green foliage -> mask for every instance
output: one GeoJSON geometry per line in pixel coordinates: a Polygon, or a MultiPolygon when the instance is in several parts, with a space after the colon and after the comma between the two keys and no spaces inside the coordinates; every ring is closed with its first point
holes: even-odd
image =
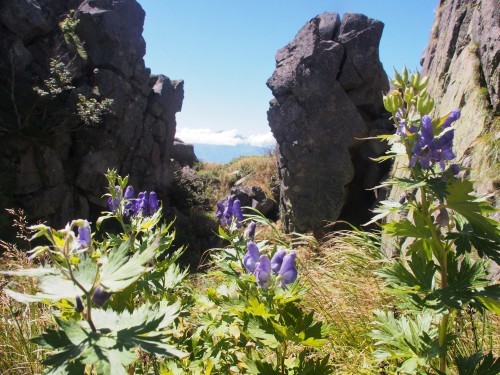
{"type": "MultiPolygon", "coordinates": [[[[33,342],[51,350],[51,354],[44,362],[48,367],[46,373],[53,374],[64,373],[83,374],[86,366],[93,365],[93,371],[100,374],[126,374],[128,367],[138,360],[139,349],[152,355],[167,357],[181,357],[187,355],[174,346],[166,343],[171,336],[166,329],[176,321],[180,308],[180,301],[171,291],[186,275],[174,263],[181,254],[163,255],[173,242],[173,235],[168,233],[169,226],[159,225],[160,211],[151,216],[136,215],[132,217],[126,216],[125,205],[130,203],[122,197],[118,205],[122,209],[107,213],[98,220],[99,225],[104,220],[115,219],[122,224],[123,232],[118,235],[106,234],[100,243],[95,235],[92,239],[90,224],[85,220],[74,220],[63,229],[57,230],[43,224],[30,227],[34,232],[32,239],[45,238],[50,244],[37,246],[31,252],[31,258],[42,257],[51,261],[47,266],[0,272],[3,276],[36,277],[38,293],[26,294],[7,289],[7,295],[21,302],[28,303],[42,301],[59,310],[54,319],[58,328],[48,330],[40,336],[33,338],[33,342]],[[102,308],[109,300],[108,308],[102,308]],[[155,286],[149,290],[148,285],[155,286]]],[[[113,198],[118,198],[116,184],[126,185],[129,179],[119,177],[113,170],[107,174],[110,189],[108,194],[113,198]]]]}
{"type": "Polygon", "coordinates": [[[106,98],[99,101],[95,98],[92,97],[88,98],[81,94],[78,94],[77,114],[84,124],[89,126],[94,125],[101,123],[104,115],[110,112],[113,103],[113,99],[106,98]]]}
{"type": "Polygon", "coordinates": [[[380,347],[372,354],[378,361],[395,360],[395,359],[404,361],[398,367],[399,372],[412,374],[416,373],[418,368],[429,369],[429,363],[440,351],[440,346],[438,342],[438,330],[434,321],[435,317],[432,313],[425,311],[414,318],[403,316],[396,318],[393,312],[376,311],[374,312],[376,320],[374,324],[376,328],[372,332],[371,337],[376,341],[376,345],[380,347]]]}
{"type": "MultiPolygon", "coordinates": [[[[379,362],[405,359],[398,367],[400,372],[411,373],[433,369],[439,373],[446,373],[448,364],[447,354],[455,336],[448,323],[451,318],[468,308],[473,308],[482,313],[500,314],[500,285],[490,282],[488,272],[488,258],[496,262],[500,262],[500,240],[499,223],[488,216],[496,211],[488,202],[474,196],[472,182],[456,177],[460,168],[457,164],[447,167],[448,161],[452,159],[451,143],[453,139],[451,124],[461,116],[458,109],[439,119],[431,119],[426,115],[432,110],[433,102],[425,88],[427,80],[420,77],[419,73],[409,74],[405,68],[401,74],[396,73],[393,82],[398,89],[384,97],[384,105],[391,114],[398,131],[395,136],[388,138],[392,146],[388,156],[392,158],[397,156],[408,159],[408,177],[394,178],[383,184],[396,187],[404,193],[399,202],[382,201],[371,223],[392,215],[392,220],[382,224],[382,231],[389,236],[399,238],[403,246],[401,256],[390,260],[377,274],[384,279],[390,292],[397,297],[396,306],[410,314],[396,317],[390,312],[376,312],[376,329],[371,336],[377,340],[379,348],[374,354],[379,362]]],[[[479,353],[467,359],[456,359],[457,367],[472,369],[477,367],[483,354],[479,353]]],[[[485,371],[492,362],[485,361],[485,371]]]]}

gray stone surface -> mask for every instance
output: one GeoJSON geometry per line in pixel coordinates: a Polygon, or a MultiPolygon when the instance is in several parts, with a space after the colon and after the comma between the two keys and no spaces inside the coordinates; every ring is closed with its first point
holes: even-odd
{"type": "Polygon", "coordinates": [[[378,47],[383,27],[382,23],[360,14],[345,14],[342,21],[336,13],[323,13],[305,24],[293,40],[276,54],[276,70],[266,83],[276,98],[271,101],[268,113],[269,124],[278,144],[281,186],[280,212],[286,228],[291,231],[311,231],[320,232],[326,223],[337,220],[346,206],[352,206],[350,220],[363,220],[361,216],[366,215],[374,197],[367,197],[365,189],[378,181],[382,172],[375,163],[368,163],[369,157],[380,155],[383,149],[370,142],[361,142],[359,138],[374,135],[387,130],[386,114],[382,104],[381,93],[389,89],[387,77],[379,60],[378,47]]]}
{"type": "Polygon", "coordinates": [[[110,168],[116,168],[121,175],[130,175],[130,182],[138,190],[156,190],[161,198],[166,196],[173,182],[174,164],[171,160],[176,126],[175,114],[181,110],[184,96],[183,81],[170,79],[163,75],[152,76],[144,64],[145,44],[142,34],[145,14],[136,0],[106,1],[76,0],[0,0],[0,93],[4,99],[0,103],[0,202],[2,207],[24,207],[32,220],[39,219],[48,220],[51,225],[58,226],[75,217],[93,217],[106,206],[106,200],[102,197],[106,183],[103,174],[110,168]],[[40,85],[49,77],[49,61],[54,57],[63,62],[72,75],[73,88],[50,100],[38,98],[33,92],[33,86],[40,85]],[[102,123],[91,126],[84,125],[75,115],[78,93],[100,100],[107,98],[114,100],[111,111],[104,116],[102,123]],[[75,31],[85,50],[86,57],[79,54],[74,44],[69,43],[58,24],[72,9],[76,10],[74,18],[80,21],[75,31]],[[15,93],[11,88],[11,76],[14,80],[15,93]]]}

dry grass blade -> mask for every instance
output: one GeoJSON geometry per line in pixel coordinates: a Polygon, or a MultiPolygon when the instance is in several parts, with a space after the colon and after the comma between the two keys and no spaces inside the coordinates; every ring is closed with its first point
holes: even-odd
{"type": "Polygon", "coordinates": [[[318,319],[322,319],[331,326],[330,342],[323,350],[330,352],[332,360],[339,373],[362,374],[364,367],[369,374],[369,366],[372,343],[367,334],[371,329],[372,310],[388,304],[388,299],[383,293],[383,285],[372,272],[378,268],[378,249],[377,236],[354,231],[341,231],[330,237],[316,253],[301,254],[301,273],[305,282],[310,287],[305,300],[318,315],[318,319]]]}

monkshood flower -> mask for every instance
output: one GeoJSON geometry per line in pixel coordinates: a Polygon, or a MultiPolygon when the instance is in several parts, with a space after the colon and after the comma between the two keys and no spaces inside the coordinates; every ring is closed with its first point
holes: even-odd
{"type": "Polygon", "coordinates": [[[275,253],[271,259],[271,266],[273,273],[278,274],[282,265],[284,257],[286,256],[286,250],[282,249],[275,253]]]}
{"type": "Polygon", "coordinates": [[[255,238],[256,222],[252,221],[249,225],[246,231],[246,234],[248,238],[252,241],[254,241],[255,238]]]}
{"type": "Polygon", "coordinates": [[[455,156],[452,150],[454,133],[454,130],[450,128],[445,129],[438,137],[434,137],[433,131],[432,120],[428,115],[422,117],[422,126],[417,135],[417,139],[412,150],[413,155],[411,157],[409,167],[413,168],[418,162],[422,169],[430,169],[435,163],[439,163],[442,171],[445,171],[445,160],[452,160],[455,156]]]}
{"type": "Polygon", "coordinates": [[[146,191],[139,193],[137,197],[133,202],[133,206],[130,210],[133,216],[141,215],[145,217],[154,215],[154,214],[159,208],[159,202],[156,193],[153,191],[148,194],[146,191]]]}
{"type": "Polygon", "coordinates": [[[75,311],[80,313],[83,312],[84,308],[83,302],[80,296],[78,294],[75,298],[76,303],[75,304],[75,311]]]}
{"type": "Polygon", "coordinates": [[[265,289],[269,287],[272,269],[271,271],[271,260],[265,255],[260,256],[260,257],[256,267],[254,273],[258,286],[265,289]]]}
{"type": "Polygon", "coordinates": [[[287,284],[293,283],[297,278],[298,273],[295,264],[296,254],[294,250],[288,254],[284,256],[280,269],[278,273],[278,279],[283,287],[287,284]]]}
{"type": "Polygon", "coordinates": [[[111,197],[108,198],[108,206],[111,212],[117,213],[119,209],[120,205],[120,201],[122,198],[122,190],[120,186],[115,186],[115,193],[116,197],[115,198],[111,197]]]}
{"type": "Polygon", "coordinates": [[[109,299],[111,297],[112,293],[102,290],[101,286],[99,285],[95,290],[92,297],[92,302],[93,300],[94,304],[100,307],[104,305],[109,299]]]}
{"type": "Polygon", "coordinates": [[[132,186],[127,186],[127,187],[124,194],[125,204],[125,215],[128,217],[134,206],[134,190],[132,186]]]}
{"type": "Polygon", "coordinates": [[[254,272],[256,268],[260,258],[259,249],[255,243],[253,242],[248,242],[247,244],[247,248],[248,250],[244,257],[244,258],[243,262],[244,266],[248,272],[254,272]]]}
{"type": "Polygon", "coordinates": [[[86,220],[84,220],[83,225],[78,227],[78,235],[77,240],[79,244],[80,244],[82,248],[87,248],[90,246],[91,240],[91,231],[89,222],[86,220]]]}
{"type": "Polygon", "coordinates": [[[447,127],[451,126],[451,124],[460,118],[461,114],[459,109],[453,109],[450,113],[446,119],[443,124],[443,129],[447,128],[447,127]]]}
{"type": "Polygon", "coordinates": [[[216,217],[222,225],[231,226],[234,218],[238,229],[241,225],[241,221],[244,219],[243,214],[241,207],[241,202],[233,195],[227,196],[226,203],[217,202],[217,209],[215,215],[216,217]]]}

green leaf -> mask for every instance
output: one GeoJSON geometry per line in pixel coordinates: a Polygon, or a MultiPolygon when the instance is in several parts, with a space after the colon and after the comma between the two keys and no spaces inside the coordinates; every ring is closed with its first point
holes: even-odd
{"type": "Polygon", "coordinates": [[[479,351],[468,357],[458,356],[455,361],[458,371],[458,375],[496,375],[500,373],[500,358],[494,357],[491,352],[485,355],[479,351]]]}
{"type": "Polygon", "coordinates": [[[146,264],[155,257],[159,241],[158,237],[144,252],[136,252],[133,256],[129,257],[129,252],[134,240],[133,236],[116,248],[111,250],[109,256],[103,258],[103,264],[100,275],[100,284],[104,287],[106,291],[113,292],[117,292],[122,290],[137,281],[146,269],[146,264]]]}
{"type": "Polygon", "coordinates": [[[125,368],[137,359],[136,348],[140,348],[151,354],[167,357],[182,357],[187,355],[175,347],[164,342],[165,335],[161,330],[171,324],[178,314],[179,304],[169,305],[163,302],[154,305],[146,304],[131,313],[125,311],[120,313],[110,310],[93,310],[93,319],[97,332],[93,332],[86,321],[77,322],[73,320],[65,321],[56,318],[60,330],[49,329],[46,333],[32,340],[38,344],[52,349],[56,351],[53,355],[49,356],[44,363],[52,368],[50,373],[60,373],[74,365],[93,364],[98,373],[107,374],[127,374],[125,368]]]}
{"type": "Polygon", "coordinates": [[[416,369],[425,367],[430,361],[438,356],[440,351],[438,340],[438,330],[434,321],[434,315],[426,311],[419,314],[414,318],[407,316],[402,316],[396,319],[392,311],[386,312],[375,310],[375,328],[370,335],[376,341],[375,345],[379,348],[373,354],[379,363],[388,360],[405,360],[397,370],[415,374],[416,369]]]}
{"type": "Polygon", "coordinates": [[[463,216],[470,224],[474,233],[479,235],[482,238],[489,238],[492,242],[493,247],[487,248],[482,247],[477,249],[480,256],[485,254],[497,263],[500,262],[500,252],[499,248],[500,240],[500,232],[498,222],[485,216],[496,211],[486,201],[480,200],[473,196],[473,185],[471,181],[465,180],[454,180],[447,185],[446,206],[463,216]]]}

